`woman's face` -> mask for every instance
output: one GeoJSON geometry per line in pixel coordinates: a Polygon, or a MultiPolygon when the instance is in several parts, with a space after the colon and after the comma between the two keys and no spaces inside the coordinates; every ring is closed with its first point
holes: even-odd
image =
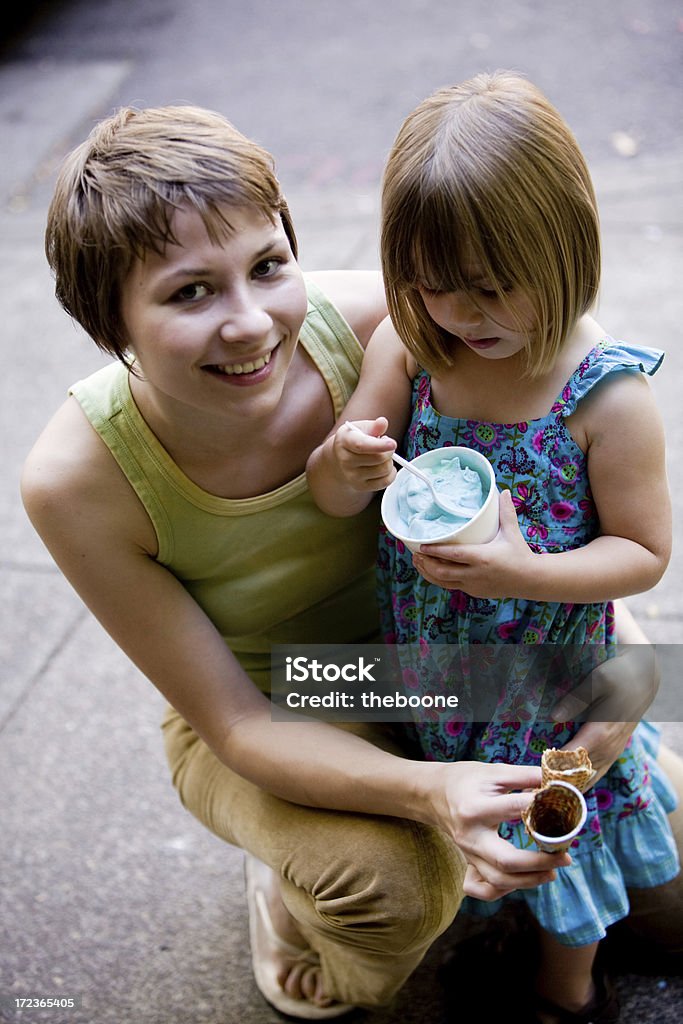
{"type": "Polygon", "coordinates": [[[130,347],[137,360],[144,387],[158,408],[170,416],[187,409],[242,419],[269,414],[279,402],[307,307],[305,284],[279,218],[273,224],[260,211],[249,207],[232,207],[224,211],[233,230],[219,241],[212,241],[198,212],[184,207],[175,212],[172,223],[176,244],[168,244],[162,255],[150,251],[133,264],[122,291],[122,312],[130,347]]]}

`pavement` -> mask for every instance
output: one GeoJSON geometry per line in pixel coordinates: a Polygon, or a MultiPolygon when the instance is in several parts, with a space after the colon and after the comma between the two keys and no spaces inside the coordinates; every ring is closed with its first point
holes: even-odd
{"type": "MultiPolygon", "coordinates": [[[[4,158],[0,163],[0,319],[9,368],[1,383],[0,520],[6,541],[0,583],[3,614],[0,624],[0,882],[0,1020],[61,1024],[272,1024],[283,1019],[261,999],[251,976],[241,854],[213,837],[181,808],[168,779],[158,728],[164,701],[113,644],[60,575],[25,517],[18,495],[18,479],[25,455],[70,383],[102,365],[103,359],[58,308],[41,248],[45,213],[56,161],[83,133],[94,111],[107,111],[131,71],[125,61],[99,58],[88,63],[18,59],[7,47],[0,57],[0,120],[4,158]],[[74,1009],[12,1010],[11,998],[76,998],[74,1009]]],[[[664,414],[674,508],[683,509],[683,432],[678,385],[683,373],[683,348],[680,344],[683,204],[683,145],[680,139],[659,152],[631,154],[623,139],[623,155],[597,161],[592,168],[602,210],[605,274],[599,317],[613,334],[667,349],[665,367],[652,382],[664,414]]],[[[303,267],[377,267],[377,181],[297,185],[295,174],[288,195],[300,238],[303,267]]],[[[667,700],[659,711],[666,741],[683,755],[677,683],[677,645],[683,643],[682,519],[676,514],[674,555],[666,576],[653,591],[628,600],[635,616],[668,657],[667,700]]],[[[435,945],[391,1008],[357,1016],[368,1024],[422,1024],[471,1018],[452,1013],[450,999],[464,981],[451,977],[450,996],[442,968],[456,948],[457,927],[435,945]]],[[[644,975],[625,967],[618,980],[625,1022],[674,1024],[683,1018],[683,980],[656,964],[644,975]]],[[[475,1020],[483,1020],[489,993],[483,989],[475,1020]]]]}

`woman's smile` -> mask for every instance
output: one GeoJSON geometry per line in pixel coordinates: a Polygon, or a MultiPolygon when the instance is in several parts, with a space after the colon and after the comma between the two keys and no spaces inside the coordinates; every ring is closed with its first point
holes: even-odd
{"type": "Polygon", "coordinates": [[[242,386],[258,383],[267,378],[271,372],[269,368],[273,357],[279,348],[279,343],[274,348],[261,355],[256,355],[228,364],[208,364],[202,368],[208,372],[218,377],[234,378],[231,383],[242,386]]]}

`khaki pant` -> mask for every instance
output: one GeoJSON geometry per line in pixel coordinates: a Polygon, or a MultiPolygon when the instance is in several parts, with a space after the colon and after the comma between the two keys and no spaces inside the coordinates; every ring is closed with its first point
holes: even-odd
{"type": "MultiPolygon", "coordinates": [[[[453,921],[463,897],[464,859],[453,842],[435,828],[402,819],[307,808],[267,794],[223,765],[175,711],[169,709],[163,724],[167,755],[182,804],[220,838],[255,855],[281,875],[283,898],[305,937],[320,956],[326,993],[341,1002],[368,1007],[387,1005],[417,966],[432,943],[453,921]]],[[[660,943],[664,950],[683,952],[683,882],[680,877],[660,888],[634,891],[629,922],[640,937],[660,943]]],[[[386,727],[367,725],[352,728],[385,749],[401,754],[386,727]]],[[[683,795],[683,762],[666,750],[660,758],[679,793],[683,795]]],[[[683,849],[683,798],[673,817],[679,849],[683,849]]]]}

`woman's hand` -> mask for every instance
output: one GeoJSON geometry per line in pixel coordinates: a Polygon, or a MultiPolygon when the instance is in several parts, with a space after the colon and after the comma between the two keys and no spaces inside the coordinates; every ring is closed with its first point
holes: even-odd
{"type": "Polygon", "coordinates": [[[419,552],[413,555],[413,562],[419,573],[429,582],[448,590],[460,590],[474,597],[485,598],[525,597],[529,581],[533,579],[537,558],[527,544],[521,532],[510,492],[506,490],[500,493],[499,533],[487,544],[422,544],[419,552]]]}
{"type": "Polygon", "coordinates": [[[431,765],[435,770],[442,773],[440,790],[435,801],[437,824],[450,834],[462,852],[468,864],[465,882],[465,894],[487,901],[495,900],[516,889],[533,888],[555,878],[555,868],[571,864],[569,854],[554,855],[532,850],[520,850],[498,835],[498,826],[505,821],[518,819],[531,800],[532,790],[540,786],[541,777],[540,768],[464,761],[431,765]]]}

